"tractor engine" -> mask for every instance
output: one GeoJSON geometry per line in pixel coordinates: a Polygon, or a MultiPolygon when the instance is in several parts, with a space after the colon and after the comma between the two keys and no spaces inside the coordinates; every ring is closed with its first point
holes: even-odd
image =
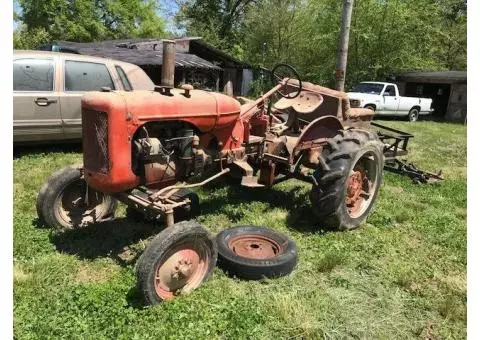
{"type": "Polygon", "coordinates": [[[222,149],[233,149],[240,147],[243,140],[243,125],[238,119],[240,112],[240,104],[234,99],[225,95],[198,90],[189,90],[188,94],[178,89],[173,89],[167,94],[157,91],[137,91],[127,92],[119,91],[89,92],[82,97],[82,121],[84,172],[85,179],[91,187],[101,192],[110,193],[122,192],[143,185],[158,189],[189,177],[202,175],[205,168],[222,149]]]}
{"type": "Polygon", "coordinates": [[[171,184],[180,179],[195,176],[201,176],[204,170],[205,164],[211,162],[211,157],[207,155],[203,149],[199,148],[199,136],[195,134],[194,129],[190,128],[184,124],[179,122],[167,122],[162,124],[146,124],[138,131],[138,135],[134,139],[132,145],[132,171],[139,176],[144,179],[144,184],[150,186],[163,186],[171,184]]]}

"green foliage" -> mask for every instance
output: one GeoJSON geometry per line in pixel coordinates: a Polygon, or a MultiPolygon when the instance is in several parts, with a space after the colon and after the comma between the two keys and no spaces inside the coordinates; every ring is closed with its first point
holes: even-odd
{"type": "MultiPolygon", "coordinates": [[[[245,6],[234,22],[226,20],[225,9],[230,1],[191,0],[185,1],[184,9],[179,15],[179,20],[188,33],[205,37],[208,41],[219,48],[232,52],[233,41],[243,49],[242,57],[250,63],[270,67],[279,62],[287,62],[297,67],[304,79],[330,86],[334,84],[336,55],[338,47],[342,2],[337,0],[259,0],[245,6]]],[[[384,0],[355,0],[351,24],[347,76],[347,87],[364,80],[385,80],[403,71],[426,70],[466,69],[466,4],[464,0],[384,0]]]]}
{"type": "Polygon", "coordinates": [[[255,0],[179,0],[180,10],[177,14],[175,19],[179,27],[185,30],[187,35],[192,36],[200,36],[213,45],[223,50],[232,53],[235,57],[243,58],[242,29],[245,14],[250,8],[254,9],[255,0]]]}
{"type": "Polygon", "coordinates": [[[17,0],[22,9],[21,14],[16,14],[17,19],[23,23],[22,28],[14,33],[14,47],[19,48],[27,47],[33,48],[48,40],[64,40],[82,42],[110,39],[137,37],[159,37],[165,35],[165,23],[156,13],[157,8],[155,0],[46,0],[42,1],[30,0],[17,0]]]}

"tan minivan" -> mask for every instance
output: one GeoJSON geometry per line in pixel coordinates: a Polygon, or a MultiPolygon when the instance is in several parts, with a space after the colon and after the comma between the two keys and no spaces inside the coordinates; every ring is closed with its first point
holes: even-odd
{"type": "Polygon", "coordinates": [[[75,140],[81,138],[81,98],[86,91],[100,91],[103,86],[115,90],[154,90],[154,84],[144,71],[135,65],[110,59],[74,54],[43,51],[22,51],[18,50],[13,53],[13,142],[41,142],[65,140],[75,140]]]}

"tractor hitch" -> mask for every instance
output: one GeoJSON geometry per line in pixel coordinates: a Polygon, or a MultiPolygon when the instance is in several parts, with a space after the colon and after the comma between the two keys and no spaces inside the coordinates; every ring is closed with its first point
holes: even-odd
{"type": "Polygon", "coordinates": [[[375,122],[371,122],[372,125],[378,128],[377,133],[384,146],[383,154],[384,152],[385,161],[384,170],[410,177],[415,184],[435,183],[445,179],[442,176],[442,172],[434,173],[419,169],[412,163],[408,163],[399,159],[399,158],[408,155],[407,147],[410,139],[414,137],[414,135],[379,124],[375,122]]]}

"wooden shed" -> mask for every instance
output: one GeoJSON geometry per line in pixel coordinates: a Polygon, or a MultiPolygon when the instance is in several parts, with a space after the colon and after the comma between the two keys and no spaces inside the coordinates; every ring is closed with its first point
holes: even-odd
{"type": "Polygon", "coordinates": [[[467,119],[467,71],[443,71],[441,72],[412,72],[399,75],[396,79],[400,93],[406,96],[423,97],[432,98],[433,102],[432,105],[435,111],[431,117],[436,120],[443,120],[457,122],[466,123],[467,119]]]}
{"type": "MultiPolygon", "coordinates": [[[[251,66],[225,53],[206,43],[199,37],[176,38],[175,87],[188,82],[197,88],[215,91],[233,92],[229,94],[246,96],[250,88],[250,84],[253,79],[251,66]]],[[[160,84],[162,59],[163,39],[138,39],[113,40],[87,43],[81,43],[66,41],[57,41],[44,45],[40,49],[89,55],[114,59],[138,65],[146,72],[155,84],[160,84]]]]}

